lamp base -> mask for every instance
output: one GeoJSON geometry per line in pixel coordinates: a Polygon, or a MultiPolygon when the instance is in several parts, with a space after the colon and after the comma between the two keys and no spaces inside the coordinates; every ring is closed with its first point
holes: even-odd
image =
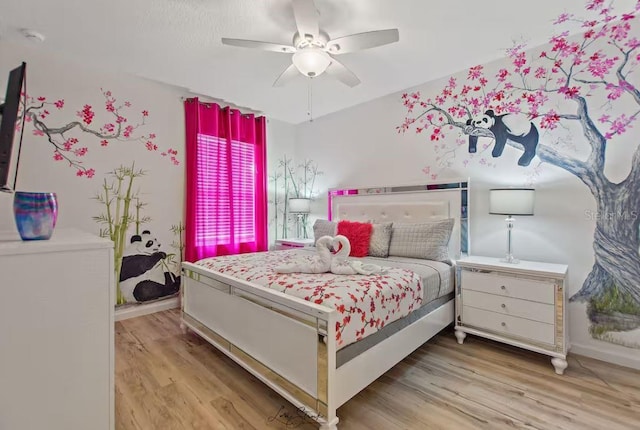
{"type": "Polygon", "coordinates": [[[508,257],[510,256],[498,260],[501,262],[511,264],[519,264],[520,262],[520,260],[513,257],[513,256],[508,257]]]}
{"type": "Polygon", "coordinates": [[[296,238],[304,239],[308,239],[308,235],[306,227],[306,217],[309,215],[306,213],[296,213],[296,223],[295,221],[296,227],[296,238]]]}
{"type": "Polygon", "coordinates": [[[515,220],[510,214],[505,220],[507,224],[508,231],[507,242],[507,252],[506,257],[499,261],[510,264],[518,264],[520,260],[514,258],[512,250],[512,232],[514,225],[515,220]]]}

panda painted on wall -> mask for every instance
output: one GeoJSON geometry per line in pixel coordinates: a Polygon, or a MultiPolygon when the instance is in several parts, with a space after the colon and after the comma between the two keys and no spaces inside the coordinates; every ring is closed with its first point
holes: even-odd
{"type": "Polygon", "coordinates": [[[132,235],[130,245],[124,250],[120,276],[120,289],[127,303],[144,302],[172,295],[178,292],[180,287],[180,278],[164,268],[167,267],[160,262],[167,257],[165,252],[160,251],[160,245],[147,229],[140,235],[132,235]]]}
{"type": "MultiPolygon", "coordinates": [[[[495,145],[492,152],[492,157],[500,157],[504,150],[507,140],[519,143],[524,147],[524,152],[518,161],[518,165],[523,166],[528,166],[536,154],[536,150],[539,139],[538,129],[525,115],[508,113],[496,116],[493,110],[487,110],[484,115],[473,119],[469,119],[466,124],[478,128],[489,129],[495,137],[495,145]]],[[[477,152],[477,146],[478,136],[469,135],[469,153],[473,153],[477,152]]]]}

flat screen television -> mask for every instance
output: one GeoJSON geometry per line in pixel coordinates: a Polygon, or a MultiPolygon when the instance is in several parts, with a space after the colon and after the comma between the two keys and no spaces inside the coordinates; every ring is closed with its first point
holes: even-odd
{"type": "Polygon", "coordinates": [[[12,158],[12,154],[14,151],[14,138],[18,136],[21,141],[24,121],[24,115],[19,119],[20,104],[20,100],[23,95],[26,99],[26,91],[23,91],[25,83],[26,67],[26,63],[23,62],[20,66],[11,71],[9,75],[4,103],[0,105],[0,113],[1,117],[0,130],[0,191],[8,192],[12,192],[16,182],[20,148],[20,144],[18,147],[16,157],[12,158]],[[19,133],[15,133],[18,129],[19,133]]]}

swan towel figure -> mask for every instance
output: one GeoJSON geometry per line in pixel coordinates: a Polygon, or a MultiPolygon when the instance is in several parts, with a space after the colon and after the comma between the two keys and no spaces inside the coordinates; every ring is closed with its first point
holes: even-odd
{"type": "Polygon", "coordinates": [[[350,260],[348,258],[351,248],[348,238],[342,235],[338,235],[333,238],[333,248],[336,249],[340,246],[339,250],[333,257],[331,264],[331,271],[333,274],[344,275],[353,275],[357,274],[366,275],[376,275],[385,273],[385,269],[382,267],[377,265],[350,260]]]}
{"type": "Polygon", "coordinates": [[[316,241],[316,248],[317,254],[312,256],[302,256],[292,262],[278,266],[275,269],[276,273],[307,273],[312,274],[325,273],[331,270],[332,255],[330,249],[333,244],[333,238],[330,236],[323,236],[316,241]]]}

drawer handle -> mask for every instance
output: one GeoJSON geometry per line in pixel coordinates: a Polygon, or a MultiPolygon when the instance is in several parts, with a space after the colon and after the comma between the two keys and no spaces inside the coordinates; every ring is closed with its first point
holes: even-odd
{"type": "Polygon", "coordinates": [[[506,327],[506,323],[504,322],[502,322],[501,325],[502,327],[506,327]]]}
{"type": "Polygon", "coordinates": [[[504,308],[502,309],[506,308],[506,306],[503,302],[503,304],[501,304],[501,308],[504,308]]]}
{"type": "Polygon", "coordinates": [[[504,285],[502,285],[501,288],[502,290],[506,290],[506,286],[504,285]]]}

